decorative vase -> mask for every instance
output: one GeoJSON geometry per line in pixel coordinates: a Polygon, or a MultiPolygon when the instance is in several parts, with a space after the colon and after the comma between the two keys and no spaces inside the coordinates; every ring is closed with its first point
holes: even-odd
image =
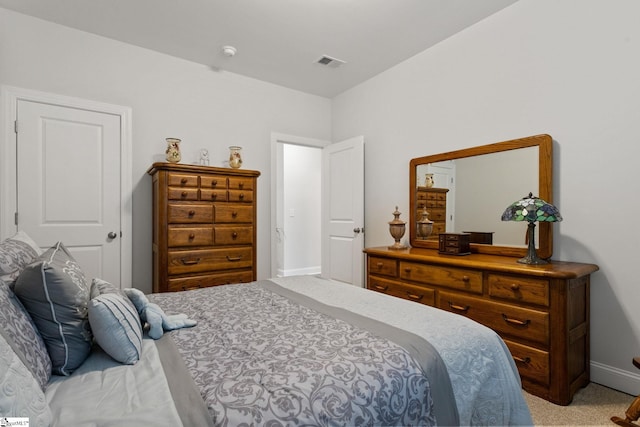
{"type": "Polygon", "coordinates": [[[417,221],[417,235],[420,240],[425,240],[431,235],[433,228],[433,221],[428,219],[428,213],[425,206],[423,210],[421,219],[417,221]]]}
{"type": "Polygon", "coordinates": [[[181,160],[180,145],[181,140],[177,138],[166,138],[167,145],[166,154],[166,160],[171,163],[176,163],[181,160]]]}
{"type": "Polygon", "coordinates": [[[389,222],[389,229],[390,233],[396,242],[391,246],[389,246],[389,249],[404,249],[407,247],[399,242],[404,235],[406,230],[406,223],[398,218],[401,214],[398,210],[397,205],[395,211],[393,212],[394,218],[393,220],[389,222]]]}
{"type": "Polygon", "coordinates": [[[242,164],[242,160],[241,153],[242,147],[238,146],[230,146],[229,148],[230,152],[229,163],[230,167],[235,169],[240,168],[242,164]]]}
{"type": "Polygon", "coordinates": [[[434,185],[433,173],[427,173],[425,176],[425,185],[423,185],[427,188],[432,188],[434,185]]]}

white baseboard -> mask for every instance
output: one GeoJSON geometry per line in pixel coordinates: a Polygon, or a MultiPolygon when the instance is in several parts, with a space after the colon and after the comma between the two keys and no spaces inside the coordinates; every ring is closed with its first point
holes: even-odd
{"type": "Polygon", "coordinates": [[[592,361],[590,365],[590,377],[592,382],[635,396],[640,394],[640,376],[638,373],[624,370],[592,361]]]}
{"type": "Polygon", "coordinates": [[[278,277],[282,277],[300,275],[317,275],[321,273],[321,266],[314,266],[312,267],[303,268],[297,269],[288,269],[286,270],[282,269],[278,269],[277,273],[278,277]]]}

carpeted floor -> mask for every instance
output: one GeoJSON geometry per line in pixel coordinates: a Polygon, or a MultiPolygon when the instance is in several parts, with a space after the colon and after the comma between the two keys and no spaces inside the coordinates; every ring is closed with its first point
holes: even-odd
{"type": "Polygon", "coordinates": [[[559,406],[527,393],[523,392],[530,409],[535,426],[552,425],[572,426],[616,426],[610,419],[614,415],[624,418],[626,410],[635,397],[591,382],[588,386],[578,391],[569,406],[559,406]]]}

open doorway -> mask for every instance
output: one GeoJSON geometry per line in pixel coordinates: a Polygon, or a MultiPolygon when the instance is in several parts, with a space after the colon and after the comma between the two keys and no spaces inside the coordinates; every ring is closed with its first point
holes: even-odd
{"type": "Polygon", "coordinates": [[[272,276],[277,277],[306,274],[321,274],[321,247],[322,211],[321,207],[322,159],[322,149],[330,143],[325,141],[279,134],[272,134],[272,261],[272,276]]]}

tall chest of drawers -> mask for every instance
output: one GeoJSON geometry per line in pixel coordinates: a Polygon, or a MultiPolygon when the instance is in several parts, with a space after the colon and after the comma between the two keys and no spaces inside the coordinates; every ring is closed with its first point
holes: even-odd
{"type": "Polygon", "coordinates": [[[520,374],[524,389],[533,394],[560,405],[569,405],[576,390],[589,383],[589,331],[590,327],[589,310],[590,275],[598,269],[597,265],[554,261],[547,265],[531,266],[517,263],[515,258],[481,254],[473,254],[461,257],[439,254],[436,250],[422,249],[391,250],[385,247],[364,249],[367,256],[367,285],[369,289],[432,306],[469,317],[495,330],[507,344],[520,374]]]}
{"type": "Polygon", "coordinates": [[[416,193],[416,218],[421,218],[425,208],[428,213],[428,219],[434,222],[431,234],[426,238],[429,240],[438,240],[438,233],[444,233],[446,226],[446,217],[447,195],[449,189],[444,188],[424,187],[418,187],[416,193]]]}
{"type": "Polygon", "coordinates": [[[179,291],[224,284],[256,281],[256,196],[258,171],[168,163],[154,163],[147,172],[152,176],[153,200],[153,292],[179,291]]]}

